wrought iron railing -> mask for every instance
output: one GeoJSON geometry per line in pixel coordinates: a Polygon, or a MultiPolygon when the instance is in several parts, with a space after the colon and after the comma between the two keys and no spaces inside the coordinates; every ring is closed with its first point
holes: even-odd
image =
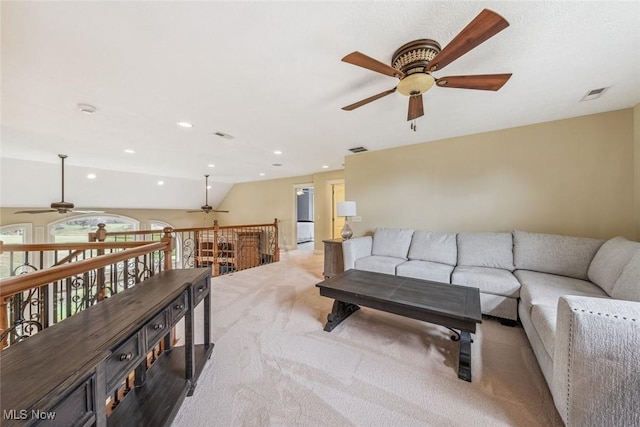
{"type": "Polygon", "coordinates": [[[155,230],[111,232],[106,231],[104,224],[99,224],[96,232],[89,234],[89,241],[115,241],[126,242],[159,240],[166,232],[175,237],[174,249],[171,255],[172,268],[191,268],[205,266],[212,266],[212,275],[216,276],[279,261],[278,228],[278,222],[276,218],[273,223],[248,225],[219,226],[215,220],[212,227],[165,229],[163,231],[155,230]]]}
{"type": "Polygon", "coordinates": [[[225,274],[279,261],[278,222],[276,218],[271,224],[220,226],[215,221],[212,227],[154,230],[130,232],[107,232],[104,224],[99,224],[97,232],[89,234],[89,243],[27,244],[0,244],[0,273],[7,277],[0,279],[0,348],[6,347],[83,310],[101,300],[124,290],[163,270],[174,268],[187,268],[211,266],[213,275],[225,274]]]}
{"type": "Polygon", "coordinates": [[[8,268],[12,277],[0,279],[0,342],[3,347],[19,341],[88,307],[107,297],[122,291],[163,270],[172,268],[170,259],[173,248],[173,238],[168,234],[159,242],[123,242],[46,244],[24,245],[0,245],[0,253],[9,253],[8,268]]]}

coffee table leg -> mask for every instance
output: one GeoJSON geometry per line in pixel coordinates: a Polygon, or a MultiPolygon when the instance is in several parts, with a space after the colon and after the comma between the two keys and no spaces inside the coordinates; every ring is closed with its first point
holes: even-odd
{"type": "Polygon", "coordinates": [[[339,324],[351,314],[356,311],[360,308],[358,305],[335,300],[332,308],[332,312],[328,314],[327,318],[327,322],[324,328],[324,331],[330,332],[339,324]]]}
{"type": "Polygon", "coordinates": [[[466,331],[460,331],[460,339],[459,362],[458,377],[466,381],[471,382],[471,340],[470,333],[466,331]]]}

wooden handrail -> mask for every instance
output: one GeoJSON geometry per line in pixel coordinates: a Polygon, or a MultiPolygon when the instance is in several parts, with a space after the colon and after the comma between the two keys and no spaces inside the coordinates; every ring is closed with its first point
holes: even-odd
{"type": "Polygon", "coordinates": [[[16,252],[33,252],[42,251],[75,250],[87,250],[114,249],[125,248],[123,249],[133,248],[148,244],[148,241],[141,241],[137,242],[105,242],[59,243],[27,244],[0,244],[0,253],[13,251],[16,252]]]}
{"type": "Polygon", "coordinates": [[[117,263],[124,260],[137,257],[158,250],[164,250],[171,245],[167,242],[154,242],[152,243],[138,242],[137,247],[133,247],[120,252],[105,255],[64,265],[56,266],[46,269],[4,279],[0,279],[0,300],[3,300],[21,292],[66,278],[89,271],[117,263]]]}
{"type": "MultiPolygon", "coordinates": [[[[215,226],[188,228],[175,228],[170,230],[173,232],[178,232],[201,231],[212,230],[217,227],[217,229],[245,228],[254,227],[263,227],[272,226],[275,224],[273,223],[260,224],[238,225],[219,226],[215,226]]],[[[107,236],[138,235],[153,234],[162,234],[164,230],[140,230],[138,231],[131,231],[109,232],[106,233],[107,236]]]]}

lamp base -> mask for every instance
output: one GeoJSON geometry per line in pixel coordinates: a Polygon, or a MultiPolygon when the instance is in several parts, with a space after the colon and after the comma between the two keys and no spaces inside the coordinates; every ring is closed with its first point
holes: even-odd
{"type": "Polygon", "coordinates": [[[345,219],[345,224],[342,230],[341,229],[341,234],[342,238],[346,240],[350,239],[353,235],[353,231],[352,230],[348,224],[348,223],[345,219]]]}

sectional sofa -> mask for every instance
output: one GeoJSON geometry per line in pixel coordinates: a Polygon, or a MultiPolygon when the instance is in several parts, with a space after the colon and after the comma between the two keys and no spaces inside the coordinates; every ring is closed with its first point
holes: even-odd
{"type": "Polygon", "coordinates": [[[480,288],[482,313],[511,322],[520,321],[525,331],[553,397],[556,408],[567,426],[640,426],[640,244],[620,237],[604,240],[520,231],[493,233],[448,233],[402,229],[378,228],[373,235],[343,241],[345,271],[351,268],[480,288]]]}

